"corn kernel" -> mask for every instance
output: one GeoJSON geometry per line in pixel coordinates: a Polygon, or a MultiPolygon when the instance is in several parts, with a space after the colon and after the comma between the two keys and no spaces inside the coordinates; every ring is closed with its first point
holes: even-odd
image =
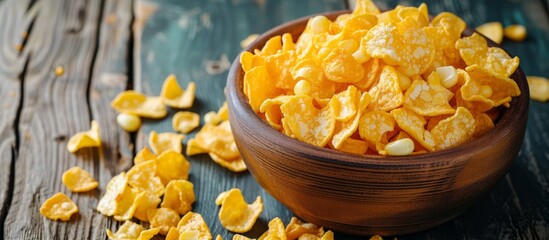
{"type": "Polygon", "coordinates": [[[367,62],[370,58],[370,56],[366,54],[363,50],[359,48],[359,49],[352,54],[353,58],[359,63],[361,64],[367,62]]]}
{"type": "Polygon", "coordinates": [[[122,127],[125,131],[129,132],[133,132],[139,129],[141,124],[141,120],[138,116],[131,114],[121,113],[117,116],[116,120],[120,127],[122,127]]]}
{"type": "Polygon", "coordinates": [[[403,156],[411,154],[414,150],[414,145],[413,141],[409,138],[403,138],[389,143],[385,146],[385,150],[388,155],[395,156],[403,156]]]}
{"type": "Polygon", "coordinates": [[[516,24],[508,26],[504,30],[504,36],[514,41],[522,41],[526,38],[527,34],[527,31],[525,27],[521,25],[516,24]]]}
{"type": "Polygon", "coordinates": [[[54,70],[55,75],[58,76],[62,76],[64,73],[64,68],[61,66],[57,66],[54,70]]]}
{"type": "Polygon", "coordinates": [[[480,94],[484,97],[486,98],[490,98],[492,96],[493,92],[492,88],[491,87],[487,85],[483,85],[480,90],[480,94]]]}
{"type": "Polygon", "coordinates": [[[307,95],[310,93],[311,87],[309,83],[305,80],[301,80],[297,82],[294,87],[294,93],[297,95],[307,95]]]}
{"type": "Polygon", "coordinates": [[[331,21],[327,18],[324,16],[315,16],[311,21],[311,30],[316,34],[324,33],[329,31],[329,29],[331,21]]]}
{"type": "Polygon", "coordinates": [[[446,66],[442,67],[437,67],[435,71],[438,73],[441,79],[441,85],[448,89],[454,86],[458,81],[458,76],[455,67],[451,66],[446,66]]]}

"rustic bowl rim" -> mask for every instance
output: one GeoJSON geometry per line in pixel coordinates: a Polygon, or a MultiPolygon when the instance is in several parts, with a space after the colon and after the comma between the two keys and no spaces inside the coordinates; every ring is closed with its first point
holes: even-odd
{"type": "MultiPolygon", "coordinates": [[[[263,46],[268,39],[274,36],[289,32],[305,22],[311,17],[322,15],[332,19],[342,14],[351,13],[351,10],[338,10],[319,13],[295,19],[276,26],[262,34],[254,41],[239,53],[233,62],[227,78],[227,94],[234,97],[228,98],[235,107],[234,111],[239,112],[248,116],[247,120],[252,121],[247,123],[257,132],[262,133],[262,138],[270,143],[277,144],[282,148],[294,150],[300,155],[323,163],[355,167],[368,167],[382,165],[386,167],[392,167],[416,165],[420,166],[429,165],[448,160],[448,157],[456,155],[470,155],[490,147],[491,139],[502,140],[512,131],[518,121],[527,121],[529,100],[529,91],[525,74],[519,66],[510,77],[516,82],[521,92],[519,96],[512,98],[509,108],[505,109],[493,129],[484,134],[480,137],[463,144],[447,149],[419,154],[404,156],[388,156],[348,153],[333,149],[313,145],[285,135],[273,128],[259,117],[251,107],[242,89],[244,74],[240,62],[240,54],[245,51],[251,52],[263,46]],[[409,159],[413,161],[405,161],[409,159]]],[[[489,46],[496,46],[501,48],[510,55],[504,48],[485,37],[489,46]]],[[[465,35],[469,35],[476,31],[468,27],[464,31],[465,35]]],[[[516,144],[522,144],[522,140],[516,144]]]]}

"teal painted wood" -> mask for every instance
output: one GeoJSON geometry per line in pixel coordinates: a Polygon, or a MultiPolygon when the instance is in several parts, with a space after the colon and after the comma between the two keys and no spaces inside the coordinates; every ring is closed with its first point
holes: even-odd
{"type": "MultiPolygon", "coordinates": [[[[212,1],[157,1],[153,2],[138,0],[136,6],[136,41],[135,88],[149,95],[158,95],[165,77],[171,73],[176,75],[180,84],[185,87],[190,80],[197,84],[196,102],[190,110],[203,116],[207,111],[216,111],[225,99],[223,92],[229,67],[233,60],[241,50],[240,41],[252,33],[261,33],[283,22],[315,13],[345,8],[344,2],[339,0],[323,1],[295,1],[291,0],[277,1],[226,0],[212,1]]],[[[233,234],[225,230],[221,225],[217,216],[219,208],[213,203],[219,193],[234,187],[241,188],[247,201],[253,201],[256,196],[262,196],[265,206],[264,210],[254,228],[245,235],[256,238],[266,230],[268,221],[275,217],[280,217],[287,223],[293,214],[265,192],[248,173],[235,174],[213,163],[207,155],[188,157],[191,164],[190,182],[193,182],[197,201],[193,206],[193,211],[200,213],[208,224],[213,235],[221,234],[224,239],[231,239],[233,234]]],[[[148,131],[155,130],[159,132],[172,131],[171,121],[174,111],[170,110],[169,116],[161,121],[146,121],[138,135],[136,145],[138,149],[147,144],[148,131]]],[[[186,138],[194,138],[195,131],[186,138]]]]}

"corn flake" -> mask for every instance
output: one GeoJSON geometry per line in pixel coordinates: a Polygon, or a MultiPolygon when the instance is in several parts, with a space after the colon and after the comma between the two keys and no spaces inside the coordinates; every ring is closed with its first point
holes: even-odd
{"type": "Polygon", "coordinates": [[[476,28],[475,30],[493,41],[499,44],[502,42],[503,38],[503,27],[501,23],[499,22],[489,22],[481,25],[476,28]]]}
{"type": "Polygon", "coordinates": [[[96,120],[91,120],[91,129],[83,132],[79,132],[70,138],[67,144],[67,149],[69,152],[74,153],[82,148],[91,147],[97,147],[101,146],[101,142],[99,130],[99,125],[96,120]]]}
{"type": "Polygon", "coordinates": [[[371,101],[372,97],[366,92],[361,95],[359,92],[356,92],[355,95],[360,95],[360,100],[357,96],[354,100],[356,103],[356,112],[353,119],[346,122],[337,123],[335,133],[332,139],[331,143],[334,148],[340,149],[346,141],[357,129],[363,112],[371,101]]]}
{"type": "Polygon", "coordinates": [[[219,217],[221,224],[228,230],[237,233],[244,233],[248,231],[252,228],[263,209],[263,205],[261,197],[259,195],[253,204],[247,204],[240,190],[235,188],[233,188],[223,195],[219,217]]]}
{"type": "Polygon", "coordinates": [[[471,68],[467,68],[467,72],[470,76],[469,80],[460,89],[462,98],[467,101],[475,101],[484,102],[493,106],[494,107],[511,102],[511,97],[520,95],[520,90],[515,81],[509,78],[497,78],[488,73],[487,73],[480,69],[471,68]],[[484,91],[488,88],[488,92],[484,91]]]}
{"type": "Polygon", "coordinates": [[[433,151],[435,148],[435,143],[431,132],[425,130],[424,126],[428,123],[427,122],[424,117],[412,111],[405,108],[400,108],[391,111],[390,113],[400,128],[412,137],[424,147],[430,151],[433,151]]]}
{"type": "Polygon", "coordinates": [[[530,94],[530,98],[537,101],[544,102],[549,100],[549,79],[543,77],[533,76],[527,76],[527,79],[529,87],[530,94]]]}
{"type": "Polygon", "coordinates": [[[287,239],[286,232],[284,225],[284,224],[280,218],[277,217],[273,219],[268,223],[268,229],[264,234],[259,237],[259,240],[261,240],[266,239],[264,240],[277,239],[283,240],[287,239]]]}
{"type": "Polygon", "coordinates": [[[69,221],[71,216],[76,213],[78,213],[78,208],[76,204],[67,196],[60,192],[49,198],[44,202],[40,208],[40,214],[43,216],[53,220],[69,221]]]}
{"type": "Polygon", "coordinates": [[[163,195],[165,189],[164,185],[159,177],[155,176],[155,172],[157,171],[157,161],[146,161],[133,166],[127,173],[126,175],[128,183],[131,186],[142,191],[148,191],[154,194],[159,197],[163,195]]]}
{"type": "Polygon", "coordinates": [[[475,113],[477,114],[473,114],[474,118],[475,125],[475,129],[473,134],[473,138],[477,138],[483,135],[494,127],[494,124],[490,116],[485,113],[475,113]]]}
{"type": "Polygon", "coordinates": [[[335,127],[335,117],[334,112],[331,106],[327,106],[321,109],[317,109],[313,104],[313,100],[310,96],[304,95],[299,95],[282,104],[280,108],[289,127],[297,139],[314,145],[321,146],[326,145],[334,133],[335,127]]]}
{"type": "Polygon", "coordinates": [[[150,224],[151,228],[159,228],[159,233],[162,235],[167,235],[171,227],[176,227],[180,219],[178,213],[171,209],[167,208],[159,208],[155,209],[147,210],[147,214],[150,224]]]}
{"type": "Polygon", "coordinates": [[[198,233],[198,240],[208,240],[212,239],[212,236],[209,228],[203,218],[199,213],[189,212],[182,217],[177,226],[178,231],[182,233],[188,232],[191,231],[197,231],[198,233]]]}
{"type": "Polygon", "coordinates": [[[155,131],[150,131],[149,136],[148,143],[152,150],[158,155],[169,150],[172,150],[180,153],[182,150],[182,142],[185,138],[185,135],[170,132],[158,133],[155,131]]]}
{"type": "Polygon", "coordinates": [[[224,121],[218,125],[208,124],[204,125],[200,131],[196,135],[195,139],[199,146],[227,160],[236,160],[240,155],[232,134],[232,131],[230,126],[229,121],[224,121]]]}
{"type": "Polygon", "coordinates": [[[126,173],[123,172],[118,175],[112,178],[107,185],[105,194],[100,200],[96,209],[104,215],[109,216],[114,216],[118,200],[122,196],[123,192],[126,187],[127,183],[126,173]]]}
{"type": "Polygon", "coordinates": [[[132,221],[127,221],[122,225],[120,227],[115,234],[109,229],[106,230],[108,238],[112,240],[134,239],[136,239],[140,236],[141,232],[145,231],[145,228],[139,224],[131,222],[132,221]]]}
{"type": "Polygon", "coordinates": [[[138,152],[134,158],[134,165],[136,165],[143,162],[154,160],[156,160],[156,155],[150,151],[148,147],[146,145],[142,150],[138,152]]]}
{"type": "Polygon", "coordinates": [[[292,68],[291,73],[293,78],[297,80],[303,80],[307,81],[310,85],[311,89],[309,95],[316,99],[320,99],[329,98],[335,93],[336,89],[336,83],[328,80],[324,76],[321,66],[316,63],[315,60],[307,58],[308,59],[299,60],[296,65],[292,68]]]}
{"type": "Polygon", "coordinates": [[[387,133],[394,130],[395,122],[393,118],[389,113],[382,111],[371,111],[364,113],[360,120],[359,127],[359,133],[361,138],[368,141],[376,146],[377,151],[379,152],[383,150],[385,145],[388,141],[387,137],[387,133]]]}
{"type": "Polygon", "coordinates": [[[186,154],[187,156],[191,156],[206,153],[208,153],[208,150],[203,148],[197,141],[196,139],[189,139],[188,143],[187,141],[186,154]]]}
{"type": "Polygon", "coordinates": [[[85,192],[94,189],[98,186],[98,182],[85,170],[79,167],[72,167],[63,173],[62,180],[66,187],[70,189],[73,192],[85,192]]]}
{"type": "Polygon", "coordinates": [[[167,109],[161,97],[156,97],[146,96],[133,90],[129,90],[119,93],[111,103],[111,105],[117,112],[136,115],[142,117],[154,119],[159,119],[165,117],[167,114],[167,109]]]}
{"type": "Polygon", "coordinates": [[[126,185],[123,190],[121,194],[118,195],[116,199],[116,203],[114,215],[115,220],[121,221],[126,220],[130,220],[133,216],[137,207],[137,198],[140,198],[140,195],[142,195],[145,193],[126,185]]]}
{"type": "Polygon", "coordinates": [[[244,92],[247,97],[252,108],[257,112],[261,104],[267,99],[272,98],[279,95],[280,91],[276,87],[273,80],[269,75],[265,66],[258,66],[245,73],[247,74],[244,77],[244,92]]]}
{"type": "MultiPolygon", "coordinates": [[[[406,43],[404,48],[402,48],[400,54],[401,58],[398,66],[396,67],[398,71],[409,77],[410,77],[424,73],[431,64],[434,58],[435,49],[431,39],[427,35],[420,24],[411,17],[406,17],[401,22],[397,23],[396,27],[402,40],[406,43]]],[[[405,9],[404,7],[401,11],[405,9]]]]}
{"type": "Polygon", "coordinates": [[[475,130],[475,120],[471,113],[467,109],[462,107],[458,107],[455,114],[451,117],[448,118],[441,121],[433,128],[431,132],[434,140],[436,144],[435,148],[439,150],[444,149],[458,145],[466,142],[472,138],[475,130]]]}
{"type": "Polygon", "coordinates": [[[184,214],[192,210],[192,205],[195,201],[194,187],[192,183],[183,179],[178,180],[173,180],[168,183],[166,187],[166,191],[164,197],[161,207],[165,208],[169,208],[175,211],[179,214],[184,214]]]}
{"type": "Polygon", "coordinates": [[[389,111],[398,107],[402,105],[403,101],[403,94],[399,84],[399,75],[397,71],[392,67],[387,65],[383,67],[380,76],[378,83],[373,86],[368,92],[371,96],[372,100],[368,107],[369,109],[374,110],[385,111],[389,111]]]}
{"type": "MultiPolygon", "coordinates": [[[[405,107],[423,116],[435,116],[445,114],[453,114],[455,111],[449,103],[454,94],[450,91],[442,86],[439,82],[435,83],[429,82],[429,83],[423,80],[414,80],[404,95],[404,107],[405,107]]],[[[435,72],[430,75],[439,75],[435,72]]]]}
{"type": "Polygon", "coordinates": [[[301,221],[295,217],[292,217],[289,224],[287,225],[285,230],[287,239],[289,240],[300,239],[305,234],[311,234],[316,237],[315,239],[322,237],[325,233],[323,227],[320,227],[315,225],[311,223],[305,223],[301,221]]]}
{"type": "Polygon", "coordinates": [[[146,191],[142,193],[144,194],[139,194],[136,198],[135,200],[136,206],[133,216],[134,217],[142,221],[148,222],[147,211],[151,209],[156,209],[158,205],[161,201],[160,197],[153,193],[146,191]]]}
{"type": "Polygon", "coordinates": [[[180,108],[180,109],[193,107],[192,106],[195,98],[196,86],[193,81],[189,82],[186,89],[184,91],[178,83],[176,77],[172,74],[167,77],[163,84],[161,92],[162,101],[167,105],[174,108],[180,108]]]}
{"type": "Polygon", "coordinates": [[[209,154],[212,160],[221,166],[233,172],[242,172],[247,170],[247,167],[241,157],[239,157],[236,159],[227,160],[219,156],[212,152],[209,153],[209,154]]]}
{"type": "Polygon", "coordinates": [[[190,132],[194,129],[200,125],[200,117],[201,116],[196,113],[185,111],[180,111],[175,114],[172,119],[172,125],[173,129],[179,132],[185,133],[185,134],[190,132]]]}
{"type": "Polygon", "coordinates": [[[356,61],[352,55],[341,48],[337,46],[337,48],[332,49],[328,56],[322,60],[321,67],[327,79],[334,82],[345,83],[351,83],[361,81],[364,75],[364,69],[360,63],[356,61]]]}
{"type": "Polygon", "coordinates": [[[188,179],[188,175],[190,170],[190,164],[186,158],[180,153],[172,150],[168,150],[157,157],[157,165],[156,174],[161,180],[164,185],[167,185],[171,180],[182,179],[188,179]]]}

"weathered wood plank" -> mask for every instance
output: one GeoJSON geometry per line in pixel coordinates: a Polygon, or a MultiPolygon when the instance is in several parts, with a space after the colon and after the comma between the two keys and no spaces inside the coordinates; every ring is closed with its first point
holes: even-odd
{"type": "Polygon", "coordinates": [[[37,2],[39,6],[34,31],[30,34],[27,48],[31,55],[25,79],[23,106],[19,125],[21,141],[21,150],[15,165],[15,180],[12,204],[5,222],[5,239],[105,239],[105,229],[113,225],[110,219],[102,216],[94,210],[108,180],[126,166],[124,162],[131,158],[129,137],[114,125],[114,114],[107,103],[120,91],[126,88],[127,74],[126,62],[131,16],[131,1],[52,1],[44,0],[37,2]],[[64,192],[76,202],[81,211],[68,222],[51,221],[40,216],[38,210],[43,201],[58,191],[64,192]],[[81,194],[70,193],[61,183],[61,173],[72,166],[79,166],[89,171],[100,183],[100,189],[81,194]],[[85,149],[76,154],[71,154],[65,149],[68,138],[77,132],[88,129],[91,118],[98,120],[102,128],[100,132],[105,145],[99,149],[85,149]],[[63,66],[65,74],[57,77],[52,70],[57,66],[63,66]],[[107,16],[117,16],[115,21],[107,16]]]}
{"type": "MultiPolygon", "coordinates": [[[[546,120],[548,116],[549,104],[531,101],[528,122],[528,126],[522,149],[516,161],[505,178],[500,181],[488,195],[481,199],[472,208],[453,220],[440,226],[421,233],[398,237],[408,239],[549,239],[549,161],[549,124],[546,120]]],[[[462,17],[472,27],[491,21],[501,21],[504,26],[512,24],[522,24],[528,28],[528,38],[523,42],[513,42],[509,40],[504,40],[502,46],[513,55],[521,57],[521,67],[527,75],[549,76],[549,22],[546,2],[538,0],[522,1],[500,1],[486,0],[484,1],[427,1],[431,15],[444,11],[453,12],[462,17]]],[[[388,9],[392,8],[398,4],[418,6],[422,1],[374,1],[381,7],[388,9]]]]}
{"type": "MultiPolygon", "coordinates": [[[[190,80],[197,84],[197,100],[190,110],[203,116],[206,112],[218,109],[225,99],[223,92],[230,63],[240,51],[240,41],[252,33],[261,33],[283,22],[315,13],[345,8],[344,2],[339,0],[323,1],[254,1],[250,0],[188,1],[151,1],[138,0],[136,4],[136,23],[140,23],[136,29],[136,59],[135,88],[149,95],[159,95],[163,79],[170,73],[176,74],[181,85],[185,87],[190,80]]],[[[197,201],[193,206],[193,211],[201,213],[208,224],[213,234],[220,234],[226,239],[231,239],[233,234],[223,229],[218,219],[218,207],[213,203],[218,194],[233,187],[241,188],[247,201],[252,201],[258,195],[262,196],[265,206],[264,211],[253,229],[245,236],[256,237],[266,230],[268,221],[277,216],[288,222],[292,215],[289,211],[260,188],[249,173],[235,174],[215,164],[206,155],[189,157],[191,168],[190,181],[193,182],[197,201]]],[[[138,136],[137,147],[141,148],[147,144],[148,131],[155,130],[160,132],[171,131],[171,117],[175,111],[171,111],[168,117],[160,121],[146,121],[138,136]]],[[[193,132],[186,138],[194,138],[193,132]]]]}
{"type": "Polygon", "coordinates": [[[3,235],[4,229],[3,223],[11,202],[12,179],[13,175],[12,169],[18,150],[18,145],[16,131],[21,96],[22,74],[25,70],[24,65],[27,59],[26,55],[21,54],[22,44],[24,41],[23,32],[27,31],[28,26],[33,18],[32,14],[26,14],[26,10],[28,5],[28,1],[5,1],[0,3],[0,37],[0,58],[0,97],[0,131],[0,225],[0,234],[3,235]]]}

